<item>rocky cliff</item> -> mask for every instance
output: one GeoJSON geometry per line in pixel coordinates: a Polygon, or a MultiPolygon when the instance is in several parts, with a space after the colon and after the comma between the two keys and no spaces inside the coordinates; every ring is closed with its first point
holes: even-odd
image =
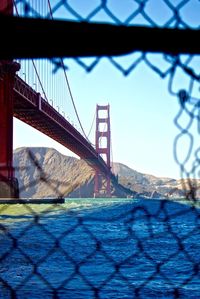
{"type": "Polygon", "coordinates": [[[120,163],[114,163],[113,169],[115,174],[119,176],[119,183],[128,188],[135,191],[141,195],[149,197],[171,197],[169,196],[179,197],[184,195],[183,187],[180,180],[176,180],[171,178],[160,177],[156,177],[152,175],[140,173],[120,163]]]}
{"type": "MultiPolygon", "coordinates": [[[[25,198],[36,198],[65,196],[66,197],[93,197],[94,193],[94,171],[85,161],[72,157],[62,155],[54,149],[50,148],[37,148],[39,147],[28,148],[19,148],[14,151],[14,165],[16,169],[16,176],[18,180],[20,188],[20,197],[25,198]]],[[[112,183],[112,196],[125,197],[128,195],[134,195],[135,193],[116,183],[112,183]]]]}
{"type": "MultiPolygon", "coordinates": [[[[94,170],[84,161],[76,158],[62,155],[57,150],[50,148],[44,148],[35,147],[31,148],[19,148],[14,151],[14,165],[16,168],[16,177],[18,178],[20,189],[20,197],[33,198],[53,197],[57,196],[80,197],[93,197],[94,183],[94,170]]],[[[181,181],[169,178],[160,178],[150,175],[140,173],[120,163],[113,163],[113,171],[118,178],[118,182],[112,182],[112,196],[123,197],[130,196],[159,197],[180,197],[185,195],[186,191],[181,181]]]]}

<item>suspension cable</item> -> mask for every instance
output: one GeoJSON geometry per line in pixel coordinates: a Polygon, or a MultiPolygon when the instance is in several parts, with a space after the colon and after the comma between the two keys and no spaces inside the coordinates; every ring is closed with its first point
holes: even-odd
{"type": "MultiPolygon", "coordinates": [[[[72,93],[69,82],[67,75],[66,70],[64,66],[64,62],[62,58],[60,58],[61,64],[64,74],[66,82],[69,92],[71,101],[72,101],[72,104],[77,118],[82,131],[84,136],[85,136],[86,140],[90,142],[88,143],[91,143],[88,138],[84,130],[80,119],[79,116],[75,103],[72,93]]],[[[52,8],[51,7],[50,0],[47,0],[48,2],[49,9],[51,18],[52,20],[54,19],[53,16],[52,8]]]]}
{"type": "Polygon", "coordinates": [[[92,129],[94,125],[94,123],[96,116],[96,108],[95,111],[92,122],[90,129],[88,133],[87,138],[89,138],[89,136],[91,133],[92,129]]]}

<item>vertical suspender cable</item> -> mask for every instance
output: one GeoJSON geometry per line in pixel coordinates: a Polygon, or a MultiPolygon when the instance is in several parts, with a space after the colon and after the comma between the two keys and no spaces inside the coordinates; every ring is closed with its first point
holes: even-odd
{"type": "MultiPolygon", "coordinates": [[[[80,126],[83,133],[85,137],[88,141],[89,143],[90,141],[88,139],[86,134],[84,130],[78,114],[78,113],[74,100],[70,86],[66,71],[64,65],[63,59],[61,57],[60,59],[61,63],[65,78],[66,82],[69,92],[70,96],[73,106],[74,110],[80,126]]],[[[53,20],[53,15],[51,7],[50,0],[47,0],[48,2],[49,9],[52,20],[53,20]]]]}
{"type": "MultiPolygon", "coordinates": [[[[46,100],[47,101],[48,101],[44,88],[40,78],[39,74],[37,70],[36,65],[33,59],[31,59],[33,66],[34,69],[39,83],[43,93],[46,100]]],[[[19,15],[18,11],[15,1],[14,4],[16,11],[18,17],[19,15]]]]}

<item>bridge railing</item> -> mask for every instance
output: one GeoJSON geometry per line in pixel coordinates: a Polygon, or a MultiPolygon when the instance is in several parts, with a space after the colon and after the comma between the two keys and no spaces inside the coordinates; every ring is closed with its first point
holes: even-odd
{"type": "Polygon", "coordinates": [[[16,92],[20,95],[24,95],[22,96],[26,98],[27,102],[28,101],[32,104],[37,107],[38,103],[38,96],[36,92],[34,92],[34,90],[23,81],[20,77],[16,75],[15,78],[14,88],[16,92]]]}

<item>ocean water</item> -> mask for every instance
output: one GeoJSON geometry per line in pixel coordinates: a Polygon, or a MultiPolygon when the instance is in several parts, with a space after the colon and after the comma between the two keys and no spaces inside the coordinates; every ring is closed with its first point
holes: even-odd
{"type": "Polygon", "coordinates": [[[65,204],[53,205],[44,204],[38,205],[0,205],[0,298],[32,298],[63,298],[79,299],[100,298],[104,299],[143,298],[200,298],[200,221],[199,209],[187,203],[162,200],[103,198],[105,199],[66,199],[65,204]]]}

